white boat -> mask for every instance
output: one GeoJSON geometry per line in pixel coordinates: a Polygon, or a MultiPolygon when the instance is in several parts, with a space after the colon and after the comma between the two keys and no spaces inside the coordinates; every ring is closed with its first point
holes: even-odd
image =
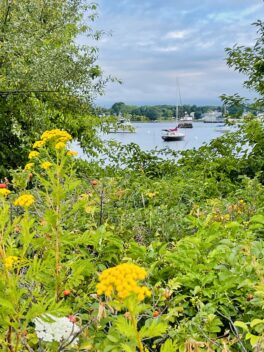
{"type": "MultiPolygon", "coordinates": [[[[178,127],[183,128],[193,128],[193,123],[192,125],[193,117],[192,115],[188,115],[186,111],[184,117],[182,117],[179,121],[178,127]]],[[[192,114],[194,114],[193,112],[192,114]]]]}
{"type": "Polygon", "coordinates": [[[162,139],[165,141],[180,141],[184,139],[185,135],[184,133],[179,131],[178,127],[174,127],[176,128],[164,129],[163,128],[164,134],[163,132],[162,139]]]}
{"type": "MultiPolygon", "coordinates": [[[[185,134],[183,132],[179,131],[178,121],[179,111],[179,107],[177,103],[176,108],[176,125],[174,128],[164,129],[162,130],[163,132],[162,136],[161,136],[164,141],[180,141],[184,139],[185,138],[185,134]]],[[[179,97],[181,102],[181,99],[179,85],[178,84],[179,93],[179,97]]]]}

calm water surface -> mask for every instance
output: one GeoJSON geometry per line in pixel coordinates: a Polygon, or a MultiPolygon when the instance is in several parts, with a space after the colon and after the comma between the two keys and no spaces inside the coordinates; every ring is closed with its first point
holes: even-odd
{"type": "MultiPolygon", "coordinates": [[[[136,130],[136,133],[111,133],[106,135],[102,135],[102,140],[111,140],[111,139],[124,144],[135,143],[139,145],[143,151],[149,151],[156,148],[159,149],[168,148],[176,151],[189,149],[198,148],[204,144],[209,142],[213,139],[223,135],[215,130],[219,128],[219,124],[215,123],[208,124],[201,122],[193,122],[193,129],[180,129],[185,133],[185,137],[183,141],[175,141],[165,142],[161,137],[163,129],[174,127],[174,122],[160,122],[156,123],[150,122],[147,123],[132,123],[136,130]]],[[[82,151],[78,146],[74,146],[78,149],[81,158],[86,158],[82,151]]]]}

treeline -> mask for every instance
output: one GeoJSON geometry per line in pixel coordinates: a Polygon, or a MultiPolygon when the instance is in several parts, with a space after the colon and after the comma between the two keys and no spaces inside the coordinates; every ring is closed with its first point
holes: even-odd
{"type": "MultiPolygon", "coordinates": [[[[120,115],[131,118],[133,120],[139,121],[142,120],[151,120],[168,119],[175,118],[176,114],[176,105],[158,105],[152,106],[146,105],[142,106],[128,105],[122,102],[115,102],[110,109],[104,108],[97,108],[97,113],[105,115],[120,115]]],[[[184,117],[185,113],[189,114],[194,113],[194,117],[197,119],[201,119],[203,114],[209,111],[216,110],[222,112],[222,106],[205,106],[187,105],[183,105],[178,108],[179,118],[184,117]]]]}

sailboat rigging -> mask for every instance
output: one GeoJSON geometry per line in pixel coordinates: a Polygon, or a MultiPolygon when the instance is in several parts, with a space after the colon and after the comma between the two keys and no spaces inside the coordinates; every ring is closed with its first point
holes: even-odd
{"type": "MultiPolygon", "coordinates": [[[[162,131],[164,132],[162,136],[162,139],[165,141],[179,141],[184,139],[185,135],[184,133],[179,131],[178,121],[179,117],[179,105],[177,100],[176,109],[176,124],[175,128],[163,129],[162,131]]],[[[177,85],[178,85],[180,104],[181,102],[181,97],[179,84],[177,79],[177,85]]]]}

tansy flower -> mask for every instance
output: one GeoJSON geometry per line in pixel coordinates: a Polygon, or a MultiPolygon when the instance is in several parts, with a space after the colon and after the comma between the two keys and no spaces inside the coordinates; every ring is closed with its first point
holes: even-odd
{"type": "Polygon", "coordinates": [[[11,191],[5,188],[6,189],[0,189],[0,196],[6,197],[7,196],[11,193],[11,191]]]}
{"type": "Polygon", "coordinates": [[[29,154],[28,158],[31,159],[35,158],[39,156],[39,152],[35,151],[31,151],[29,154]]]}
{"type": "Polygon", "coordinates": [[[14,266],[12,265],[18,261],[18,257],[14,256],[9,256],[5,258],[4,261],[4,265],[6,269],[10,269],[14,266]]]}
{"type": "Polygon", "coordinates": [[[49,169],[52,165],[52,163],[48,161],[45,162],[44,161],[41,165],[41,169],[42,168],[46,170],[49,169]]]}
{"type": "Polygon", "coordinates": [[[78,154],[78,152],[77,151],[73,151],[71,150],[67,152],[67,155],[70,156],[77,156],[78,154]]]}
{"type": "Polygon", "coordinates": [[[35,202],[35,198],[30,194],[24,194],[19,197],[14,201],[14,205],[17,206],[25,207],[26,208],[30,206],[35,202]]]}
{"type": "Polygon", "coordinates": [[[42,147],[45,143],[44,141],[38,140],[40,141],[36,141],[33,145],[34,150],[35,149],[38,149],[42,147]]]}
{"type": "Polygon", "coordinates": [[[72,137],[68,132],[57,129],[52,130],[46,131],[42,134],[41,139],[42,140],[45,142],[49,141],[53,139],[57,140],[57,142],[62,142],[66,143],[68,141],[72,139],[72,137]]]}
{"type": "Polygon", "coordinates": [[[31,170],[33,168],[34,164],[35,163],[27,163],[24,168],[26,170],[31,170]]]}
{"type": "Polygon", "coordinates": [[[59,142],[55,144],[55,149],[60,150],[58,149],[63,149],[65,147],[65,143],[63,142],[59,142]]]}
{"type": "Polygon", "coordinates": [[[144,280],[147,274],[145,270],[136,265],[132,263],[125,263],[112,268],[107,269],[102,272],[99,278],[99,282],[97,285],[97,294],[100,295],[104,294],[107,296],[116,296],[120,299],[124,299],[132,294],[136,294],[139,301],[144,300],[146,296],[151,296],[150,290],[145,286],[139,286],[138,283],[139,280],[144,280]]]}

